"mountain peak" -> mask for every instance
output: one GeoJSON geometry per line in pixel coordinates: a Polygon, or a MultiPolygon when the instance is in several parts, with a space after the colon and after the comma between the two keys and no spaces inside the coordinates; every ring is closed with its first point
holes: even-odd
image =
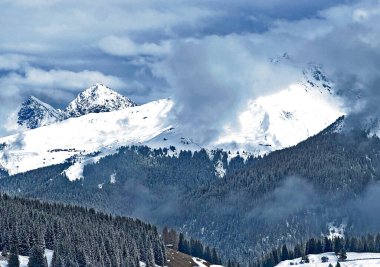
{"type": "Polygon", "coordinates": [[[26,126],[27,128],[32,129],[36,128],[53,123],[54,123],[63,119],[64,115],[60,110],[57,110],[48,104],[44,102],[33,96],[30,96],[22,103],[21,108],[18,113],[18,124],[22,126],[26,126]]]}
{"type": "Polygon", "coordinates": [[[99,83],[97,83],[92,86],[79,94],[76,99],[71,102],[66,109],[66,113],[71,117],[78,117],[90,113],[96,113],[113,111],[123,109],[129,107],[137,106],[138,105],[127,97],[120,94],[108,87],[99,83]]]}
{"type": "Polygon", "coordinates": [[[112,93],[110,94],[114,93],[118,94],[117,92],[106,86],[100,83],[95,83],[95,84],[88,88],[83,91],[83,93],[86,92],[94,92],[99,94],[112,93]]]}
{"type": "Polygon", "coordinates": [[[323,69],[323,66],[319,64],[309,63],[305,69],[303,71],[304,80],[303,85],[304,83],[305,88],[319,88],[320,92],[326,91],[330,94],[332,94],[334,89],[334,84],[326,75],[323,69]]]}

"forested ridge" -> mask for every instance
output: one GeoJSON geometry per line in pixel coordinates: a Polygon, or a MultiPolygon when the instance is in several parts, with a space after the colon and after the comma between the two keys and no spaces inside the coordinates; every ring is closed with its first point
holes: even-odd
{"type": "Polygon", "coordinates": [[[117,214],[136,216],[162,227],[166,225],[201,241],[206,245],[217,248],[223,259],[232,259],[252,265],[266,251],[285,243],[294,245],[301,240],[327,232],[327,224],[347,222],[347,230],[355,234],[362,232],[379,232],[380,219],[376,218],[368,219],[367,197],[377,198],[378,192],[368,192],[368,188],[375,188],[380,176],[380,139],[363,131],[335,131],[343,119],[339,119],[336,123],[322,132],[293,147],[274,152],[266,156],[257,158],[250,157],[245,162],[240,156],[228,161],[228,152],[218,151],[211,156],[204,150],[193,152],[181,152],[178,157],[168,157],[164,149],[152,149],[136,146],[121,148],[118,153],[105,157],[96,163],[84,166],[84,179],[70,182],[62,173],[71,163],[48,167],[30,172],[0,179],[0,186],[2,191],[12,194],[82,205],[117,214]],[[227,174],[222,178],[216,174],[215,167],[218,162],[222,162],[227,174]]]}
{"type": "Polygon", "coordinates": [[[98,212],[94,210],[75,206],[67,206],[60,204],[49,204],[34,200],[28,200],[1,194],[0,199],[0,251],[8,251],[27,256],[32,255],[39,249],[47,248],[54,251],[52,267],[84,266],[129,266],[140,266],[139,261],[145,262],[150,267],[157,266],[164,266],[166,258],[164,245],[156,228],[139,220],[123,217],[117,217],[98,212]]]}

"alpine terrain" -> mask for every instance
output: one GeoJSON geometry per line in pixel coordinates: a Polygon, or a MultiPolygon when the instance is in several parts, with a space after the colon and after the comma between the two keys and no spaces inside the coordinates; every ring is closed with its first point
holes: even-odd
{"type": "Polygon", "coordinates": [[[114,153],[117,148],[128,145],[146,145],[153,148],[175,147],[176,151],[185,150],[193,151],[202,149],[213,150],[222,149],[232,151],[232,157],[239,152],[243,155],[262,155],[269,152],[294,145],[317,133],[335,121],[343,112],[339,106],[339,98],[333,92],[333,83],[326,78],[320,66],[310,65],[303,72],[303,80],[273,95],[251,100],[245,111],[240,114],[237,127],[225,126],[224,134],[216,137],[210,143],[198,144],[196,136],[188,136],[178,120],[172,115],[175,111],[175,100],[163,99],[140,105],[101,84],[97,84],[85,90],[62,111],[53,108],[32,96],[24,102],[19,112],[18,124],[26,126],[31,129],[0,139],[2,146],[0,153],[0,166],[10,174],[14,174],[75,159],[75,163],[67,172],[69,179],[78,179],[82,177],[83,164],[97,161],[100,157],[114,153]]]}
{"type": "Polygon", "coordinates": [[[380,267],[380,26],[380,0],[292,1],[288,0],[242,1],[87,0],[81,1],[7,0],[0,4],[0,267],[284,267],[288,266],[347,267],[380,267]]]}

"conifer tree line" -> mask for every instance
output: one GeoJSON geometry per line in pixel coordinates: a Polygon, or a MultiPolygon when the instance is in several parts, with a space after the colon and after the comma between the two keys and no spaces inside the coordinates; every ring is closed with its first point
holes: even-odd
{"type": "MultiPolygon", "coordinates": [[[[338,257],[339,261],[344,261],[347,257],[346,252],[359,252],[380,253],[380,234],[375,235],[369,234],[368,235],[359,237],[336,237],[332,239],[327,237],[317,238],[309,238],[305,243],[298,244],[291,248],[288,248],[286,244],[285,244],[278,248],[274,249],[259,260],[248,265],[251,267],[273,267],[282,261],[300,258],[302,263],[308,263],[309,261],[307,255],[312,254],[319,254],[327,252],[334,252],[338,257]]],[[[227,267],[235,267],[240,265],[232,262],[228,262],[227,267]]],[[[322,257],[322,262],[328,262],[328,257],[322,257]]]]}
{"type": "Polygon", "coordinates": [[[175,230],[164,227],[162,237],[164,242],[166,246],[183,253],[205,260],[212,264],[222,265],[222,261],[215,248],[210,248],[209,246],[205,246],[198,240],[191,238],[187,239],[183,233],[178,234],[175,230]]]}
{"type": "Polygon", "coordinates": [[[140,261],[145,262],[147,267],[164,266],[166,261],[165,246],[156,228],[139,220],[123,217],[116,217],[82,207],[43,203],[37,200],[28,200],[0,194],[0,248],[2,255],[8,257],[9,267],[19,266],[17,255],[29,256],[29,267],[46,267],[47,263],[44,253],[45,248],[54,251],[52,262],[52,267],[83,267],[87,266],[102,267],[126,266],[131,267],[140,266],[140,261]]]}

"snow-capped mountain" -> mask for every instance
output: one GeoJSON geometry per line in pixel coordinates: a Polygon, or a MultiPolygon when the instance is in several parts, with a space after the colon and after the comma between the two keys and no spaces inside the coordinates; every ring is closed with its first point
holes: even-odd
{"type": "Polygon", "coordinates": [[[96,84],[82,92],[70,103],[64,111],[55,108],[31,95],[27,100],[23,102],[18,113],[18,119],[17,123],[25,128],[32,129],[58,122],[69,118],[82,116],[91,113],[110,112],[136,106],[138,105],[128,98],[101,84],[96,84]]]}
{"type": "Polygon", "coordinates": [[[23,102],[21,108],[18,113],[18,124],[27,128],[32,129],[58,122],[65,118],[65,114],[60,110],[58,110],[49,105],[45,103],[33,96],[30,96],[27,100],[23,102]]]}
{"type": "Polygon", "coordinates": [[[63,162],[69,159],[75,159],[75,164],[65,172],[70,179],[80,178],[83,165],[111,153],[115,153],[119,147],[133,144],[146,145],[153,148],[162,147],[176,147],[168,155],[175,156],[181,150],[198,150],[202,148],[211,150],[222,149],[229,150],[231,156],[261,155],[276,150],[295,145],[311,136],[316,134],[331,124],[344,113],[338,98],[334,93],[334,84],[328,80],[319,66],[311,65],[303,71],[302,80],[274,94],[251,100],[245,110],[239,114],[237,120],[226,124],[222,130],[222,134],[207,144],[198,145],[196,136],[189,136],[182,124],[175,117],[175,103],[168,98],[144,104],[139,106],[127,98],[100,84],[96,84],[83,92],[67,107],[66,112],[59,111],[33,98],[25,103],[25,112],[20,111],[22,122],[33,129],[0,139],[0,167],[13,174],[63,162]],[[36,128],[43,125],[48,126],[36,128]]]}
{"type": "Polygon", "coordinates": [[[70,158],[75,158],[77,162],[85,161],[89,158],[94,157],[94,152],[99,152],[101,156],[116,152],[117,148],[129,144],[141,144],[172,128],[170,122],[165,119],[173,104],[170,100],[164,99],[133,107],[112,112],[92,113],[79,117],[66,119],[58,123],[30,130],[0,139],[0,143],[4,145],[0,151],[0,166],[4,168],[11,174],[22,172],[63,162],[70,158]]]}
{"type": "Polygon", "coordinates": [[[239,114],[237,121],[225,125],[224,133],[213,143],[214,147],[223,147],[227,149],[237,149],[250,151],[256,154],[261,154],[272,151],[295,145],[301,141],[316,134],[331,124],[338,118],[345,114],[339,99],[334,93],[334,84],[326,78],[320,66],[316,65],[310,65],[303,72],[303,77],[301,81],[270,95],[251,100],[245,110],[239,114]]]}
{"type": "Polygon", "coordinates": [[[77,117],[91,113],[109,112],[111,111],[120,110],[125,108],[137,106],[138,105],[125,96],[124,96],[101,84],[95,84],[78,95],[76,99],[71,102],[68,106],[65,111],[68,117],[77,117]]]}

